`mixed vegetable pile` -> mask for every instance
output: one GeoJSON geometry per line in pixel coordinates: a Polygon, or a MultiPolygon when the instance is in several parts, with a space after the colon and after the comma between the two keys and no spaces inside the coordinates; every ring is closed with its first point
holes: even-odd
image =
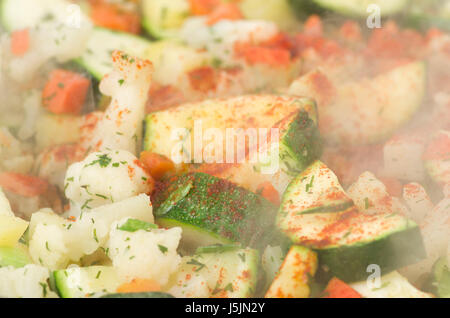
{"type": "Polygon", "coordinates": [[[0,296],[54,298],[115,297],[240,297],[308,298],[450,297],[450,33],[450,2],[446,0],[264,0],[0,0],[0,296]],[[224,145],[230,140],[242,146],[244,157],[224,145]],[[262,131],[277,131],[269,139],[262,131]],[[229,136],[230,127],[239,134],[229,136]]]}

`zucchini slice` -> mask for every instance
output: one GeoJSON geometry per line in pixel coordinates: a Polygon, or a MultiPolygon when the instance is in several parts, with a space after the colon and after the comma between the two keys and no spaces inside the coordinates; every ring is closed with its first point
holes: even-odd
{"type": "Polygon", "coordinates": [[[24,267],[25,265],[33,263],[29,255],[25,245],[19,243],[14,247],[0,247],[0,267],[12,266],[16,268],[24,267]]]}
{"type": "MultiPolygon", "coordinates": [[[[277,218],[277,225],[294,243],[308,246],[317,251],[321,265],[328,273],[345,281],[356,281],[367,276],[366,269],[369,264],[378,264],[383,274],[421,260],[425,255],[424,248],[419,228],[416,223],[392,211],[372,215],[361,212],[349,201],[342,207],[340,198],[348,198],[344,193],[338,192],[336,203],[331,200],[315,204],[323,207],[322,212],[308,213],[302,212],[310,210],[311,204],[306,198],[313,197],[305,191],[308,185],[307,181],[313,179],[309,167],[304,173],[292,181],[283,197],[282,203],[277,218]],[[345,208],[332,210],[333,206],[345,208]]],[[[337,188],[320,182],[318,186],[311,186],[316,198],[320,198],[322,193],[332,193],[337,188]]],[[[325,171],[329,171],[322,165],[316,163],[311,166],[316,168],[320,167],[325,171]]]]}
{"type": "Polygon", "coordinates": [[[267,0],[263,1],[257,0],[241,0],[238,4],[243,16],[247,19],[252,20],[260,20],[271,21],[275,23],[283,30],[288,31],[299,24],[293,12],[290,7],[289,0],[267,0]]]}
{"type": "Polygon", "coordinates": [[[146,130],[144,142],[144,149],[167,156],[178,162],[182,160],[187,163],[205,164],[194,170],[208,173],[231,181],[251,191],[256,191],[259,184],[268,181],[272,183],[279,192],[283,192],[290,180],[321,154],[321,141],[317,126],[317,115],[314,101],[304,98],[269,95],[255,95],[234,98],[209,100],[198,103],[186,104],[170,109],[149,114],[146,119],[146,130]],[[271,128],[278,129],[278,137],[267,142],[267,160],[261,160],[256,151],[246,151],[244,160],[237,159],[235,151],[229,153],[229,140],[239,147],[240,139],[250,139],[252,132],[256,141],[261,138],[260,131],[261,127],[267,129],[268,138],[271,134],[271,128]],[[216,132],[222,136],[222,156],[214,163],[207,163],[203,155],[206,149],[211,147],[211,143],[202,141],[207,132],[216,132]],[[181,135],[173,136],[177,129],[181,135]],[[196,155],[201,154],[201,159],[196,155]],[[198,145],[199,139],[202,144],[198,145]]]}
{"type": "Polygon", "coordinates": [[[19,217],[7,215],[0,215],[0,246],[15,246],[23,234],[24,234],[28,227],[29,222],[26,221],[19,217]]]}
{"type": "Polygon", "coordinates": [[[145,30],[155,38],[173,38],[177,36],[178,31],[181,27],[184,21],[190,14],[190,8],[189,1],[185,0],[144,0],[141,5],[142,17],[142,24],[145,30]]]}
{"type": "Polygon", "coordinates": [[[346,16],[360,18],[365,18],[371,13],[367,12],[369,5],[374,4],[380,8],[382,17],[390,16],[400,12],[405,9],[408,4],[409,0],[311,0],[319,6],[323,8],[346,16]]]}
{"type": "Polygon", "coordinates": [[[450,1],[446,0],[430,0],[426,1],[420,0],[412,0],[406,15],[404,19],[406,24],[411,27],[417,28],[422,30],[426,30],[432,27],[437,27],[437,28],[449,31],[450,29],[450,1]]]}
{"type": "Polygon", "coordinates": [[[287,214],[292,209],[299,210],[298,214],[302,215],[318,213],[323,213],[342,212],[354,206],[352,199],[345,193],[336,176],[325,164],[320,161],[316,161],[300,174],[293,180],[284,195],[280,217],[287,214]]]}
{"type": "Polygon", "coordinates": [[[289,92],[296,95],[309,97],[319,101],[318,107],[320,115],[319,128],[326,141],[332,144],[369,144],[379,142],[388,138],[403,125],[408,122],[421,106],[426,92],[426,68],[424,62],[411,62],[379,75],[374,78],[342,83],[331,80],[326,75],[319,71],[313,71],[298,79],[291,85],[289,92]],[[325,92],[320,86],[322,82],[327,80],[335,93],[325,92]]]}
{"type": "Polygon", "coordinates": [[[226,180],[202,173],[190,173],[167,179],[159,185],[152,196],[152,200],[156,222],[163,227],[171,227],[178,226],[183,229],[183,235],[181,243],[183,250],[194,251],[199,245],[220,244],[229,244],[233,242],[240,242],[246,245],[257,245],[261,243],[264,233],[273,222],[276,210],[274,206],[262,197],[236,185],[226,180]]]}
{"type": "Polygon", "coordinates": [[[222,298],[245,298],[253,296],[256,286],[258,275],[259,254],[256,250],[248,248],[219,253],[197,253],[192,256],[184,256],[178,271],[170,280],[166,291],[172,294],[176,297],[199,297],[222,298]]]}
{"type": "Polygon", "coordinates": [[[302,246],[292,246],[289,251],[276,277],[270,287],[265,296],[267,298],[308,298],[310,294],[309,280],[314,276],[318,267],[318,259],[316,253],[302,246]]]}
{"type": "Polygon", "coordinates": [[[93,75],[98,80],[102,79],[104,75],[109,73],[112,71],[113,67],[111,59],[111,55],[114,50],[121,50],[130,55],[144,58],[149,56],[154,44],[144,38],[127,33],[114,31],[103,28],[97,27],[94,28],[87,44],[87,48],[81,57],[77,59],[77,62],[93,75]]]}
{"type": "Polygon", "coordinates": [[[388,274],[384,275],[380,277],[380,286],[376,287],[369,286],[366,280],[359,282],[351,284],[352,289],[353,288],[365,298],[430,298],[431,295],[421,291],[415,287],[405,278],[395,271],[388,274]]]}
{"type": "Polygon", "coordinates": [[[448,259],[448,257],[444,256],[440,258],[434,265],[432,271],[432,285],[433,289],[440,298],[450,298],[450,269],[448,259]]]}
{"type": "Polygon", "coordinates": [[[120,285],[121,283],[115,270],[113,267],[105,266],[91,266],[89,267],[75,267],[54,271],[53,273],[55,285],[59,294],[63,298],[82,298],[98,293],[114,293],[120,285]]]}

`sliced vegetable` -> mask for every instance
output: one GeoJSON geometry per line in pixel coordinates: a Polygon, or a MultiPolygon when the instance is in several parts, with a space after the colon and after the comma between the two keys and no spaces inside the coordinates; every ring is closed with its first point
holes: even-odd
{"type": "MultiPolygon", "coordinates": [[[[332,213],[328,212],[304,213],[305,207],[300,201],[305,195],[305,190],[312,191],[315,197],[320,197],[320,193],[330,193],[337,187],[324,183],[320,186],[314,186],[309,189],[305,189],[308,185],[307,178],[303,180],[305,188],[299,188],[297,183],[302,182],[303,174],[292,182],[284,195],[277,219],[278,226],[294,243],[309,246],[317,251],[321,265],[329,274],[337,277],[347,282],[362,279],[367,276],[366,269],[371,264],[379,264],[382,274],[418,261],[425,257],[425,253],[419,227],[412,221],[393,211],[375,214],[371,215],[358,211],[356,207],[347,204],[345,210],[337,210],[332,213]]],[[[311,167],[321,167],[320,163],[315,163],[311,167]]],[[[307,168],[306,173],[311,170],[307,168]]]]}
{"type": "Polygon", "coordinates": [[[185,0],[144,0],[142,3],[142,9],[143,17],[142,21],[144,29],[156,38],[172,38],[177,36],[178,30],[182,25],[184,21],[190,14],[190,6],[189,1],[185,0]]]}
{"type": "Polygon", "coordinates": [[[23,29],[25,30],[19,30],[12,32],[11,37],[11,52],[16,56],[21,56],[25,54],[26,54],[29,49],[30,43],[29,33],[28,29],[23,29]]]}
{"type": "Polygon", "coordinates": [[[426,68],[424,62],[412,62],[400,66],[386,73],[382,73],[374,78],[357,81],[340,82],[331,79],[321,71],[313,71],[295,81],[289,89],[289,93],[317,99],[320,116],[319,121],[319,128],[326,141],[332,144],[362,144],[375,143],[389,137],[400,127],[410,120],[420,107],[424,98],[426,90],[426,68]]]}
{"type": "Polygon", "coordinates": [[[252,297],[255,291],[258,275],[258,270],[259,256],[257,251],[252,249],[239,249],[230,251],[224,251],[216,253],[196,253],[192,256],[188,256],[184,257],[177,273],[172,276],[166,289],[169,293],[177,297],[239,298],[252,297]]]}
{"type": "Polygon", "coordinates": [[[216,244],[228,244],[232,242],[241,242],[245,245],[255,245],[260,243],[265,231],[273,220],[275,207],[263,198],[240,187],[228,181],[201,173],[190,173],[164,180],[157,188],[152,196],[152,201],[157,223],[163,227],[179,226],[183,228],[182,245],[184,249],[193,250],[200,246],[216,244]]]}
{"type": "Polygon", "coordinates": [[[48,81],[44,88],[42,95],[42,103],[45,108],[51,112],[57,114],[79,114],[82,110],[83,106],[85,102],[90,84],[90,80],[79,74],[74,72],[58,69],[52,72],[48,81]]]}
{"type": "Polygon", "coordinates": [[[114,30],[136,34],[140,34],[140,19],[139,15],[131,10],[125,10],[116,4],[101,2],[91,3],[90,12],[90,16],[94,24],[98,26],[114,30]]]}
{"type": "Polygon", "coordinates": [[[18,217],[6,215],[0,215],[0,247],[10,247],[15,246],[28,227],[28,222],[18,217]]]}
{"type": "Polygon", "coordinates": [[[434,265],[432,271],[432,281],[433,289],[440,298],[450,298],[450,269],[447,257],[441,257],[434,265]]]}
{"type": "Polygon", "coordinates": [[[25,245],[19,243],[13,247],[0,247],[0,267],[12,266],[16,268],[24,267],[25,265],[33,263],[28,253],[25,245]]]}
{"type": "Polygon", "coordinates": [[[272,203],[276,206],[280,204],[280,196],[278,192],[273,186],[270,182],[263,182],[263,183],[259,185],[256,192],[272,203]]]}
{"type": "Polygon", "coordinates": [[[161,287],[159,283],[153,280],[149,279],[137,279],[137,278],[121,285],[117,288],[117,293],[137,293],[152,292],[156,292],[161,290],[161,287]]]}
{"type": "Polygon", "coordinates": [[[73,267],[53,272],[56,287],[60,296],[63,298],[83,298],[89,296],[94,293],[114,293],[121,284],[121,283],[114,268],[106,266],[93,266],[89,267],[73,267]]]}
{"type": "MultiPolygon", "coordinates": [[[[261,183],[269,181],[280,194],[294,175],[301,171],[321,154],[321,143],[316,124],[317,116],[313,100],[303,98],[269,95],[258,95],[226,99],[204,101],[199,103],[186,104],[170,109],[149,114],[146,119],[146,133],[143,146],[146,150],[167,156],[177,163],[205,163],[197,170],[226,179],[255,192],[261,183]],[[195,138],[207,134],[214,130],[221,133],[222,139],[220,143],[222,150],[213,155],[209,155],[211,144],[194,144],[195,138]],[[267,137],[262,136],[261,128],[266,128],[267,137]],[[259,144],[260,153],[256,152],[255,141],[259,144]],[[265,145],[257,141],[259,133],[259,140],[267,141],[265,145]],[[234,149],[235,139],[238,145],[236,153],[234,149]]],[[[215,144],[219,145],[217,140],[213,140],[215,144]]]]}
{"type": "Polygon", "coordinates": [[[325,164],[320,161],[316,161],[294,179],[290,184],[283,196],[282,205],[278,216],[281,227],[288,226],[284,221],[291,222],[291,219],[283,219],[295,209],[294,220],[296,215],[303,215],[319,213],[336,213],[343,212],[354,207],[353,201],[343,190],[336,176],[325,164]]]}
{"type": "Polygon", "coordinates": [[[9,172],[4,172],[0,174],[0,186],[4,189],[11,192],[18,194],[25,197],[34,197],[42,194],[46,192],[48,188],[48,182],[40,178],[34,176],[17,173],[9,172]]]}
{"type": "Polygon", "coordinates": [[[377,286],[375,282],[368,283],[368,281],[362,281],[349,285],[365,298],[429,298],[432,296],[419,290],[411,284],[409,283],[407,279],[400,275],[398,272],[395,271],[388,274],[384,275],[379,278],[379,283],[377,286]]]}
{"type": "Polygon", "coordinates": [[[241,248],[241,244],[229,244],[225,245],[219,244],[213,244],[215,245],[211,245],[198,247],[195,253],[197,254],[208,253],[221,253],[236,250],[241,248]]]}
{"type": "Polygon", "coordinates": [[[323,294],[323,298],[362,298],[362,297],[358,292],[341,280],[337,278],[333,277],[329,282],[323,294]]]}
{"type": "Polygon", "coordinates": [[[219,5],[209,14],[207,19],[206,22],[207,25],[212,25],[222,20],[238,20],[243,18],[242,14],[237,4],[233,3],[224,3],[219,5]]]}
{"type": "Polygon", "coordinates": [[[310,294],[309,280],[315,275],[317,269],[318,261],[316,253],[302,246],[292,246],[282,264],[278,274],[275,278],[265,296],[267,298],[308,298],[310,294]]]}
{"type": "Polygon", "coordinates": [[[140,155],[140,160],[145,167],[149,172],[152,177],[158,180],[162,178],[166,173],[174,170],[175,166],[173,162],[168,158],[162,155],[157,154],[146,151],[142,151],[140,155]]]}
{"type": "Polygon", "coordinates": [[[256,20],[262,20],[275,22],[281,29],[287,31],[296,26],[298,22],[289,4],[289,0],[265,0],[263,4],[258,0],[242,0],[237,3],[245,19],[256,20]]]}
{"type": "Polygon", "coordinates": [[[113,69],[113,65],[111,61],[111,55],[114,50],[120,50],[125,52],[130,55],[139,57],[146,58],[153,46],[152,42],[129,33],[117,32],[103,28],[97,27],[92,30],[92,31],[85,51],[81,57],[77,59],[77,62],[90,72],[98,80],[102,79],[104,75],[111,73],[113,69]]]}
{"type": "Polygon", "coordinates": [[[359,18],[364,18],[368,17],[370,13],[374,13],[372,11],[368,11],[369,5],[372,4],[376,5],[380,9],[380,13],[384,17],[388,16],[393,15],[400,12],[406,8],[409,2],[408,0],[372,0],[368,1],[354,0],[342,0],[338,1],[332,0],[312,0],[312,2],[325,9],[347,16],[359,18]]]}

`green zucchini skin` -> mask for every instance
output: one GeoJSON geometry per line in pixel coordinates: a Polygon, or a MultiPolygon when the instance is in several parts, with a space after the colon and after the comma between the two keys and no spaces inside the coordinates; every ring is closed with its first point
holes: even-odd
{"type": "MultiPolygon", "coordinates": [[[[281,149],[285,149],[289,151],[289,155],[294,157],[295,167],[291,167],[290,171],[296,175],[302,171],[312,163],[316,159],[321,157],[323,149],[323,142],[315,120],[311,116],[307,111],[301,110],[289,126],[288,130],[285,133],[281,140],[281,149]]],[[[284,154],[282,150],[279,158],[283,158],[284,154]]]]}
{"type": "Polygon", "coordinates": [[[429,284],[430,290],[436,295],[441,298],[450,298],[450,268],[447,257],[443,256],[444,257],[439,258],[433,266],[429,284]]]}
{"type": "Polygon", "coordinates": [[[415,226],[410,228],[367,243],[358,243],[353,245],[343,246],[325,249],[319,249],[315,250],[318,254],[319,262],[324,270],[330,277],[335,276],[347,282],[353,282],[367,279],[371,272],[367,272],[368,266],[372,264],[379,265],[382,275],[386,274],[394,270],[417,262],[426,257],[425,249],[421,237],[419,226],[415,226]]]}
{"type": "Polygon", "coordinates": [[[187,173],[182,175],[164,180],[161,184],[157,185],[156,190],[152,198],[156,219],[172,220],[179,224],[184,224],[203,233],[209,233],[213,236],[223,238],[223,242],[240,242],[245,245],[254,246],[261,242],[263,234],[274,222],[276,207],[262,197],[230,182],[204,173],[187,173]],[[175,190],[190,183],[193,185],[187,194],[172,201],[172,207],[166,212],[161,209],[167,210],[164,203],[175,190]],[[165,213],[161,216],[161,211],[165,213]]]}
{"type": "Polygon", "coordinates": [[[12,266],[16,268],[24,267],[25,265],[33,263],[26,250],[18,247],[0,247],[0,267],[12,266]]]}
{"type": "Polygon", "coordinates": [[[175,298],[175,297],[167,293],[157,292],[142,292],[140,293],[116,293],[104,295],[99,298],[175,298]]]}
{"type": "Polygon", "coordinates": [[[328,12],[327,11],[327,10],[321,7],[311,0],[289,0],[289,2],[291,6],[298,18],[302,19],[306,19],[309,15],[314,14],[323,15],[328,12]]]}

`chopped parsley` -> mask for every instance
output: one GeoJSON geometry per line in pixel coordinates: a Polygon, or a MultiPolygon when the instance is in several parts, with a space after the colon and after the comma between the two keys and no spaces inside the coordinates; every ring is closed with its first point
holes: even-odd
{"type": "Polygon", "coordinates": [[[96,242],[99,243],[99,241],[97,237],[96,229],[94,227],[93,232],[93,237],[96,242]]]}
{"type": "Polygon", "coordinates": [[[192,259],[188,262],[187,263],[187,264],[192,265],[198,266],[197,270],[196,268],[195,271],[196,272],[197,272],[204,268],[205,266],[206,268],[206,265],[202,263],[201,263],[195,259],[194,258],[192,259]]]}
{"type": "Polygon", "coordinates": [[[107,167],[111,162],[113,160],[106,154],[102,154],[104,155],[97,155],[98,159],[97,159],[93,161],[89,164],[85,165],[88,166],[92,166],[98,164],[103,168],[107,167]]]}
{"type": "Polygon", "coordinates": [[[164,254],[166,254],[168,252],[168,248],[162,245],[158,244],[158,247],[160,251],[164,254]]]}
{"type": "Polygon", "coordinates": [[[133,232],[140,230],[150,231],[152,229],[156,229],[159,227],[155,224],[135,219],[128,219],[125,223],[121,225],[121,226],[117,228],[122,231],[133,232]]]}

